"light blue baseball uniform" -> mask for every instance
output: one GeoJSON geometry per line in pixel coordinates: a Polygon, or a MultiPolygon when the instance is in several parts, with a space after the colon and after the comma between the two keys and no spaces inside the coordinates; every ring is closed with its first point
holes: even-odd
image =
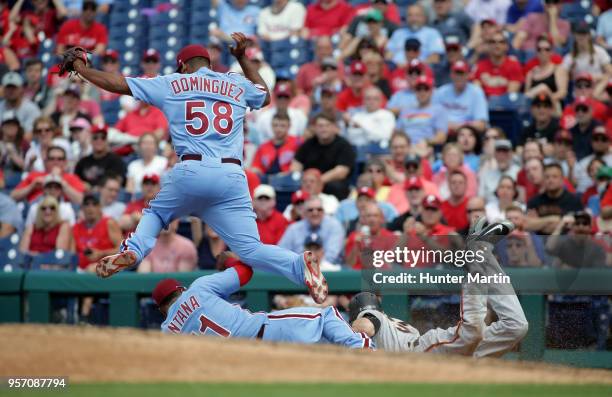
{"type": "Polygon", "coordinates": [[[175,333],[244,338],[256,338],[262,326],[265,325],[262,340],[281,341],[299,343],[309,343],[328,342],[354,348],[374,348],[372,340],[364,334],[354,332],[341,316],[335,307],[319,308],[295,308],[269,313],[259,312],[253,313],[225,300],[229,295],[240,289],[240,281],[235,268],[230,268],[222,272],[198,278],[169,308],[166,319],[161,326],[163,333],[175,333]]]}
{"type": "Polygon", "coordinates": [[[304,256],[274,246],[261,244],[244,171],[238,164],[220,162],[222,158],[242,159],[244,137],[243,132],[243,122],[247,107],[254,109],[262,107],[266,97],[266,88],[255,84],[241,75],[234,73],[217,73],[205,67],[192,74],[173,74],[151,78],[125,78],[134,97],[159,108],[168,119],[172,143],[179,158],[185,154],[195,154],[203,156],[201,161],[190,160],[177,163],[164,177],[160,192],[144,211],[136,230],[121,245],[121,251],[129,249],[135,252],[139,262],[148,255],[155,243],[161,229],[177,218],[190,215],[198,216],[216,232],[243,261],[254,268],[282,274],[297,284],[304,284],[304,256]]]}

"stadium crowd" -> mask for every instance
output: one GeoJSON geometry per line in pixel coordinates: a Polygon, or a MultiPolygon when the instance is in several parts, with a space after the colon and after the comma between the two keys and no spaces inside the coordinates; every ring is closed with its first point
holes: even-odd
{"type": "MultiPolygon", "coordinates": [[[[463,0],[401,1],[380,0],[347,2],[343,0],[287,1],[212,0],[219,24],[210,26],[208,46],[215,71],[241,70],[227,56],[228,32],[243,31],[251,37],[247,56],[257,64],[272,93],[272,105],[249,114],[245,127],[245,166],[262,241],[295,250],[314,249],[323,260],[325,270],[365,267],[368,252],[402,246],[452,247],[478,217],[485,216],[491,221],[510,219],[517,227],[499,252],[506,266],[612,266],[612,248],[605,239],[612,231],[612,156],[609,143],[612,136],[612,10],[608,1],[593,1],[584,11],[587,18],[563,12],[577,3],[558,0],[463,0]],[[272,68],[264,56],[266,44],[293,38],[311,43],[313,55],[294,75],[272,68]]],[[[75,44],[91,50],[92,60],[105,70],[121,74],[121,53],[109,46],[109,27],[99,21],[113,9],[113,1],[69,0],[4,0],[0,2],[1,47],[0,156],[0,239],[19,233],[19,252],[31,256],[69,250],[78,256],[78,271],[91,271],[98,259],[116,251],[124,236],[133,231],[147,203],[156,196],[167,170],[178,161],[168,141],[168,122],[157,108],[97,89],[76,76],[60,76],[37,56],[42,41],[53,39],[56,54],[75,44]],[[102,110],[108,101],[121,104],[118,121],[107,120],[102,110]]],[[[165,272],[215,268],[217,255],[230,247],[196,217],[172,222],[138,272],[165,272]]],[[[142,53],[138,76],[151,77],[160,74],[163,54],[151,47],[142,53]]],[[[184,2],[170,1],[157,12],[170,12],[184,2]]],[[[388,262],[385,267],[406,265],[388,262]]]]}

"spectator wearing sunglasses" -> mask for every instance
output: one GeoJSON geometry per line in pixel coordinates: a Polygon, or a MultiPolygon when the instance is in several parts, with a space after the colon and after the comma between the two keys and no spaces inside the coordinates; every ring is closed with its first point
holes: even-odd
{"type": "Polygon", "coordinates": [[[558,266],[566,268],[601,267],[605,266],[606,262],[606,253],[603,246],[592,238],[594,234],[591,215],[585,211],[578,211],[573,214],[566,215],[561,219],[553,232],[546,242],[546,250],[557,262],[558,266]]]}
{"type": "Polygon", "coordinates": [[[90,189],[98,189],[107,177],[118,177],[123,185],[125,183],[126,171],[126,167],[120,156],[111,152],[107,137],[108,137],[108,132],[105,126],[96,126],[91,134],[92,153],[80,159],[77,163],[75,169],[75,173],[87,184],[90,189]]]}
{"type": "Polygon", "coordinates": [[[76,223],[76,217],[75,210],[72,204],[64,200],[62,182],[60,177],[50,174],[45,177],[43,184],[43,195],[31,205],[26,216],[25,225],[28,226],[35,223],[38,209],[42,200],[48,197],[52,197],[56,199],[58,203],[58,213],[62,221],[66,222],[71,226],[76,223]]]}
{"type": "Polygon", "coordinates": [[[67,222],[63,221],[59,214],[59,203],[53,196],[46,196],[40,203],[37,208],[34,223],[26,227],[20,243],[20,251],[32,255],[51,252],[58,249],[69,250],[71,239],[70,227],[67,222]]]}
{"type": "Polygon", "coordinates": [[[575,165],[574,180],[577,187],[577,191],[581,193],[585,192],[595,181],[589,176],[589,171],[591,164],[595,159],[599,159],[603,164],[612,167],[612,154],[609,150],[610,146],[610,139],[605,126],[598,126],[593,129],[591,137],[591,144],[592,154],[584,157],[575,165]]]}
{"type": "Polygon", "coordinates": [[[448,128],[448,122],[446,113],[443,107],[436,103],[432,103],[433,87],[433,81],[429,78],[425,76],[421,76],[415,82],[414,88],[415,90],[416,104],[410,105],[403,109],[399,115],[397,124],[397,128],[403,130],[410,138],[417,151],[422,155],[427,155],[428,145],[442,145],[446,140],[446,135],[448,128]]]}
{"type": "Polygon", "coordinates": [[[535,51],[537,44],[537,39],[542,35],[548,35],[551,39],[551,43],[553,47],[560,47],[564,46],[568,39],[571,30],[569,22],[561,18],[559,14],[561,9],[560,0],[544,0],[544,12],[533,12],[520,19],[517,23],[516,32],[512,44],[515,49],[530,52],[535,51]]]}
{"type": "Polygon", "coordinates": [[[523,129],[520,137],[519,144],[521,146],[525,145],[528,140],[535,140],[543,145],[552,144],[555,135],[559,128],[559,119],[554,116],[554,105],[551,96],[545,92],[540,92],[537,96],[532,99],[530,108],[531,116],[531,120],[523,129]]]}
{"type": "Polygon", "coordinates": [[[553,44],[546,34],[538,37],[536,44],[536,48],[538,64],[527,73],[525,81],[525,95],[532,99],[538,95],[543,94],[549,95],[555,104],[555,107],[560,109],[560,102],[564,100],[567,95],[568,76],[566,69],[553,62],[551,56],[554,49],[553,44]]]}
{"type": "Polygon", "coordinates": [[[153,48],[148,48],[143,54],[140,65],[142,70],[142,77],[153,78],[158,76],[161,68],[160,58],[160,54],[157,50],[153,48]]]}
{"type": "Polygon", "coordinates": [[[337,263],[342,250],[345,233],[341,224],[336,218],[324,214],[323,205],[321,199],[315,196],[312,196],[304,202],[304,219],[290,225],[285,232],[278,244],[281,247],[296,252],[302,252],[305,239],[312,233],[318,234],[322,239],[325,252],[325,258],[332,263],[337,263]]]}
{"type": "Polygon", "coordinates": [[[276,194],[273,187],[265,184],[261,184],[254,190],[253,207],[254,211],[257,217],[256,222],[261,241],[265,244],[277,244],[283,235],[289,223],[284,217],[276,208],[276,194]]]}
{"type": "MultiPolygon", "coordinates": [[[[576,76],[574,83],[573,97],[576,98],[582,97],[586,98],[588,103],[592,110],[593,118],[601,123],[605,123],[608,119],[608,108],[606,105],[595,98],[595,82],[592,75],[588,73],[581,73],[576,76]]],[[[576,124],[576,117],[575,108],[576,102],[565,105],[560,123],[563,128],[570,129],[576,124]]]]}
{"type": "Polygon", "coordinates": [[[52,174],[61,178],[61,184],[65,197],[71,202],[78,205],[82,200],[83,194],[85,190],[85,185],[77,175],[67,172],[67,161],[66,152],[63,148],[56,146],[52,146],[47,149],[45,164],[45,171],[41,172],[30,172],[26,178],[19,183],[11,193],[11,197],[16,201],[26,200],[32,202],[41,195],[43,194],[43,186],[46,175],[52,174]]]}
{"type": "Polygon", "coordinates": [[[522,67],[516,58],[508,55],[508,44],[507,39],[502,31],[497,31],[486,42],[488,57],[479,61],[474,72],[474,82],[481,86],[487,97],[499,96],[511,93],[519,93],[523,79],[523,72],[522,67]]]}
{"type": "Polygon", "coordinates": [[[576,116],[576,124],[570,130],[573,137],[573,148],[577,159],[580,160],[592,153],[591,140],[594,129],[601,124],[593,118],[593,110],[587,97],[578,97],[574,104],[574,109],[576,116]]]}

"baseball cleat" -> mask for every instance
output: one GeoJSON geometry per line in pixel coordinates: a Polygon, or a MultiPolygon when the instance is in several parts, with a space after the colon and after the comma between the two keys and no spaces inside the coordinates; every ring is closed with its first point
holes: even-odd
{"type": "Polygon", "coordinates": [[[498,242],[504,236],[508,235],[514,230],[514,226],[511,222],[507,221],[496,222],[483,227],[485,223],[481,223],[482,219],[478,221],[474,229],[474,233],[468,237],[468,242],[477,241],[482,241],[489,242],[494,244],[498,242]],[[477,228],[480,227],[480,230],[477,228]]]}
{"type": "Polygon", "coordinates": [[[311,251],[306,251],[304,254],[304,274],[305,284],[308,288],[311,296],[317,304],[322,304],[328,296],[328,285],[326,280],[320,269],[318,260],[311,251]]]}
{"type": "Polygon", "coordinates": [[[108,256],[100,260],[96,266],[96,273],[99,277],[106,278],[126,268],[128,268],[136,264],[137,260],[136,252],[129,250],[125,251],[114,255],[108,256]]]}

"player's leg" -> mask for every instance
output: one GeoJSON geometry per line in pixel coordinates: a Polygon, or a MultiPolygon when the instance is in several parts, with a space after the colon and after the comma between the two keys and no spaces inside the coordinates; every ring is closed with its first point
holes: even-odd
{"type": "Polygon", "coordinates": [[[283,275],[294,283],[307,286],[314,300],[320,304],[327,295],[327,283],[319,269],[319,264],[311,253],[300,255],[274,245],[263,244],[260,240],[246,180],[243,171],[236,166],[236,171],[222,175],[215,183],[221,188],[225,185],[220,199],[212,200],[202,212],[202,219],[224,240],[231,250],[237,254],[241,260],[255,269],[259,269],[283,275]]]}
{"type": "Polygon", "coordinates": [[[185,197],[181,195],[174,180],[174,169],[164,177],[163,184],[159,192],[153,200],[149,203],[149,207],[143,210],[143,214],[134,232],[120,244],[120,253],[103,258],[98,264],[96,271],[101,277],[107,277],[122,269],[137,265],[149,254],[155,245],[160,231],[170,223],[175,217],[185,215],[181,212],[181,208],[185,208],[185,197]]]}
{"type": "MultiPolygon", "coordinates": [[[[476,348],[474,352],[474,357],[495,356],[500,356],[514,347],[526,335],[528,328],[528,323],[520,303],[511,284],[507,283],[492,283],[488,285],[488,303],[499,319],[485,328],[483,334],[483,339],[476,348]]],[[[493,254],[493,247],[490,243],[480,242],[478,245],[484,253],[486,266],[484,268],[483,272],[487,275],[499,274],[506,275],[504,271],[493,254]]]]}
{"type": "Polygon", "coordinates": [[[476,347],[481,341],[483,337],[483,332],[485,325],[484,321],[487,312],[486,305],[486,296],[471,288],[468,284],[464,284],[460,306],[460,320],[456,326],[445,329],[438,328],[428,331],[419,338],[415,351],[424,352],[450,353],[464,355],[471,355],[476,347]]]}

